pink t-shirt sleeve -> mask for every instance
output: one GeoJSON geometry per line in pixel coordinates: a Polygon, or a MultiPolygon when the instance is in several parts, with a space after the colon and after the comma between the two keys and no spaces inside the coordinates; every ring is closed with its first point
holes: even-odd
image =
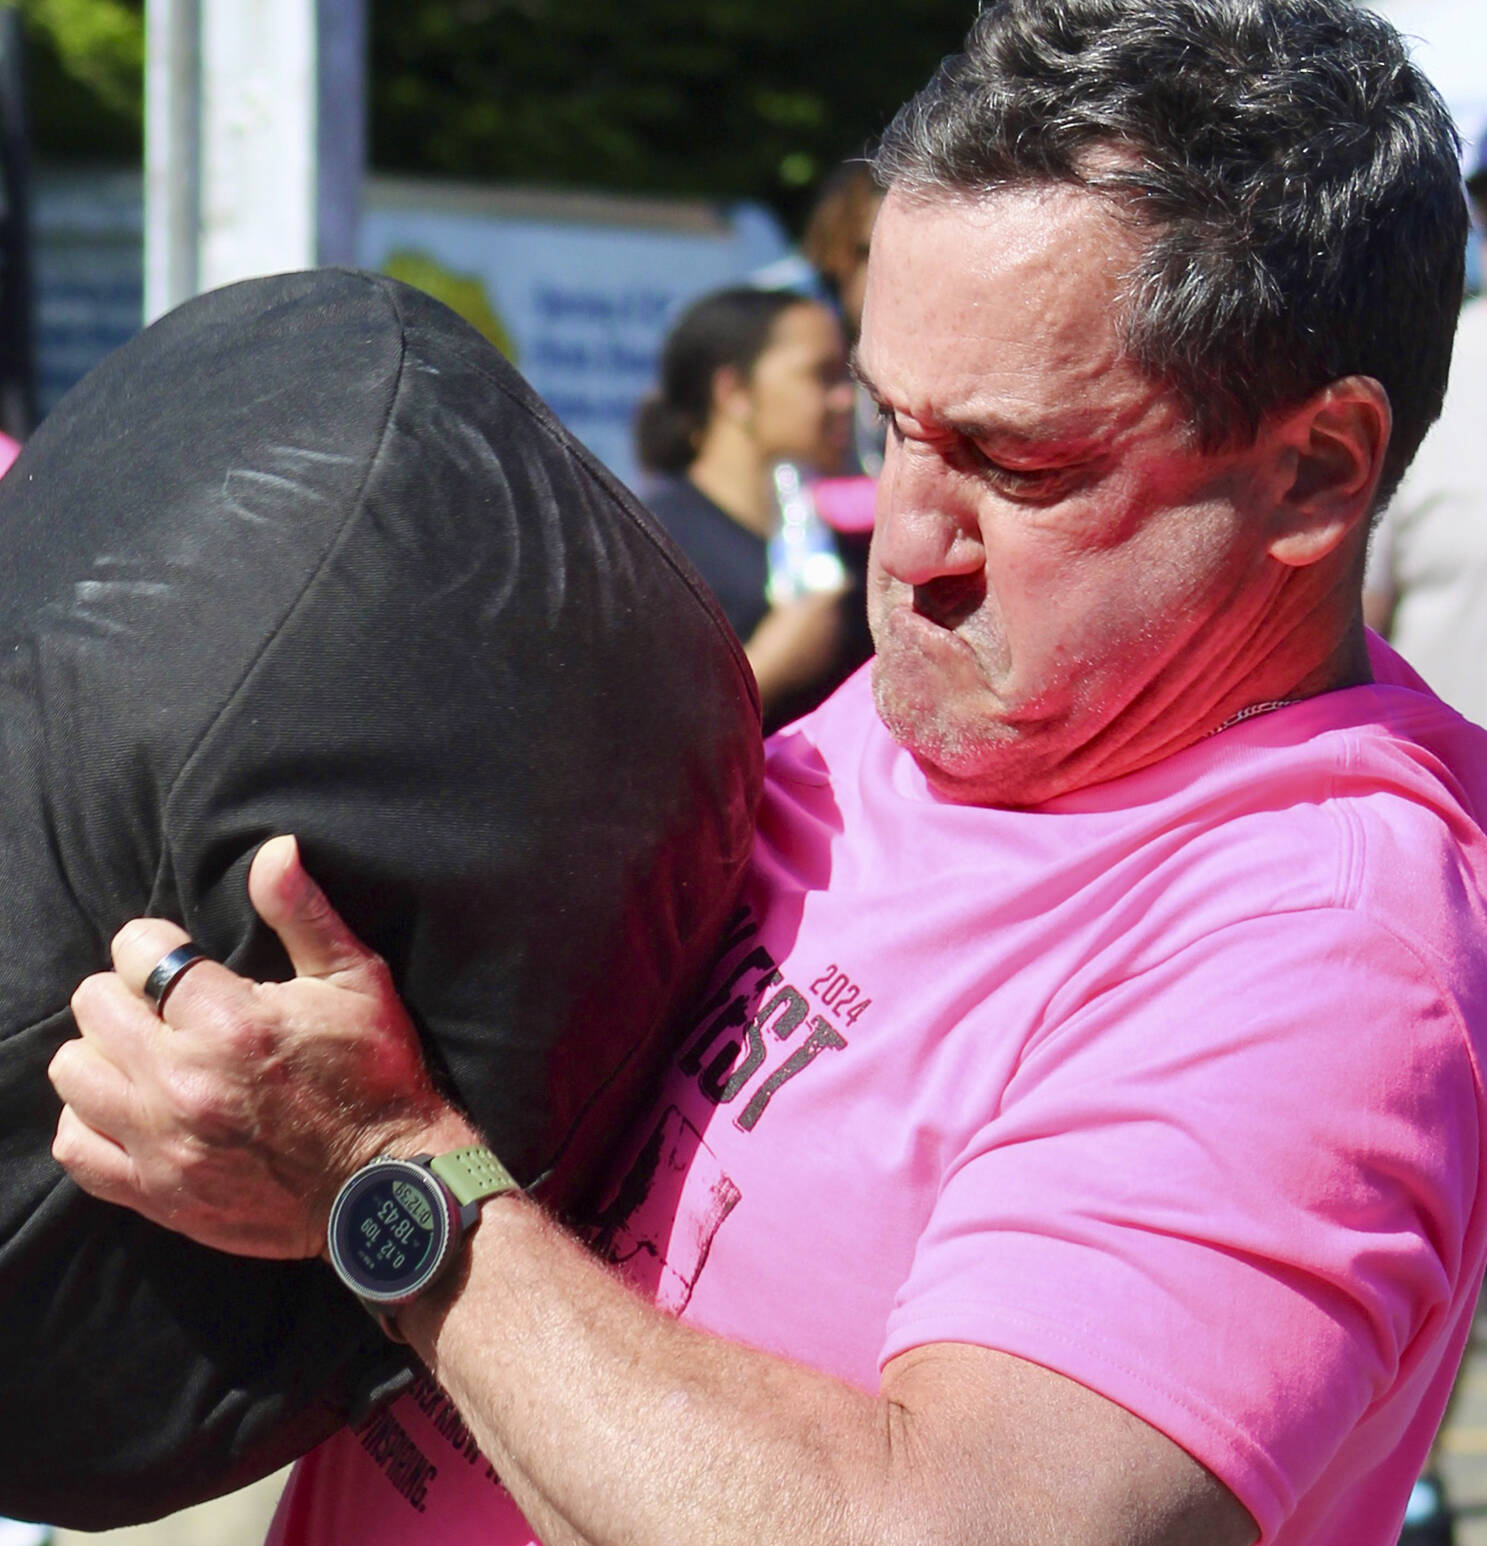
{"type": "Polygon", "coordinates": [[[883,1362],[917,1345],[956,1340],[1009,1352],[1071,1377],[1136,1413],[1208,1466],[1252,1513],[1268,1539],[1373,1403],[1409,1371],[1419,1333],[1447,1314],[1477,1180],[1478,1128],[1465,1036],[1424,965],[1405,944],[1347,911],[1323,909],[1243,921],[1209,935],[1139,976],[1110,984],[1031,1043],[999,1109],[951,1166],[888,1326],[883,1362]]]}

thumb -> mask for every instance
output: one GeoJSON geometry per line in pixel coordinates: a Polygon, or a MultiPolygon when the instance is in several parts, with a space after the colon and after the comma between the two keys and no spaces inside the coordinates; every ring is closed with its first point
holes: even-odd
{"type": "Polygon", "coordinates": [[[297,976],[322,979],[344,976],[369,980],[349,985],[372,987],[369,974],[380,981],[382,970],[380,958],[366,948],[350,930],[302,865],[296,837],[280,835],[265,842],[253,858],[248,879],[249,898],[259,916],[279,936],[297,976]]]}

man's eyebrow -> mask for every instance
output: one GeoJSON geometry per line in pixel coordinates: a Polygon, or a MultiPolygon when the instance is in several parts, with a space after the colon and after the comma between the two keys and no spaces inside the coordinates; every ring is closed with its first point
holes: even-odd
{"type": "Polygon", "coordinates": [[[1106,441],[1106,436],[1081,424],[1033,423],[1022,425],[1003,423],[986,423],[972,419],[962,420],[952,418],[944,421],[944,428],[975,445],[1011,456],[1036,454],[1040,461],[1052,465],[1078,462],[1097,452],[1106,441]]]}
{"type": "MultiPolygon", "coordinates": [[[[1097,430],[1081,424],[1033,423],[1022,425],[953,415],[937,420],[938,426],[973,443],[999,445],[1011,451],[1037,450],[1059,461],[1074,461],[1088,454],[1106,438],[1097,430]]],[[[848,355],[848,370],[853,378],[881,409],[886,406],[883,396],[862,364],[858,350],[855,344],[848,355]]]]}

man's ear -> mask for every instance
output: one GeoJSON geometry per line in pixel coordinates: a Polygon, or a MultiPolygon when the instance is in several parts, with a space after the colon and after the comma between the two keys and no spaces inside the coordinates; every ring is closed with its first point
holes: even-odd
{"type": "Polygon", "coordinates": [[[1387,393],[1378,380],[1357,374],[1330,383],[1270,427],[1278,451],[1279,493],[1274,515],[1275,532],[1268,550],[1271,556],[1288,566],[1305,567],[1327,556],[1370,515],[1392,429],[1392,411],[1387,393]]]}

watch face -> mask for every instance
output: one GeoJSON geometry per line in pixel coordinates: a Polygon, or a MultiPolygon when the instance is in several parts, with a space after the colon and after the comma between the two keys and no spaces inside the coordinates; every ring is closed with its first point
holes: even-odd
{"type": "Polygon", "coordinates": [[[332,1211],[329,1228],[331,1259],[338,1273],[358,1295],[376,1302],[396,1303],[417,1293],[436,1273],[444,1256],[450,1236],[450,1216],[441,1185],[418,1164],[406,1161],[384,1161],[368,1167],[353,1178],[342,1191],[332,1211]]]}

